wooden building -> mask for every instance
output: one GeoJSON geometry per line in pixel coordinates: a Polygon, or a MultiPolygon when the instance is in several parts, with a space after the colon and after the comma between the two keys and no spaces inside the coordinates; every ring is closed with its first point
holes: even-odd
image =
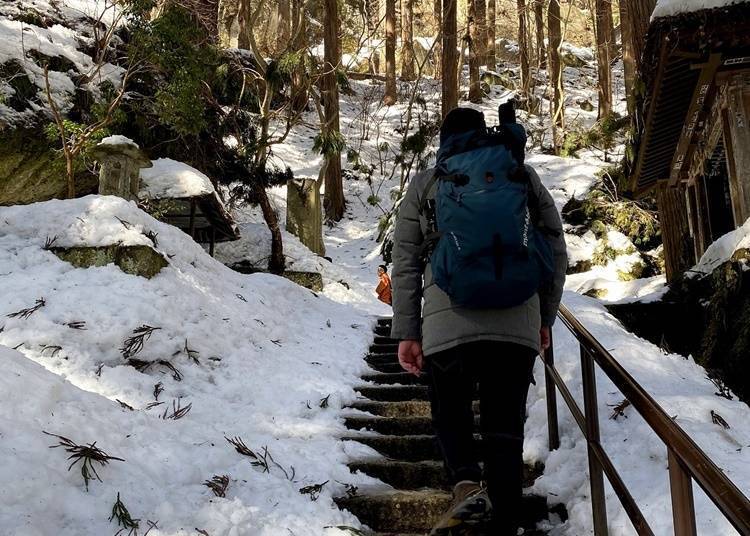
{"type": "Polygon", "coordinates": [[[744,1],[724,6],[654,18],[649,29],[642,65],[642,126],[639,133],[633,182],[636,196],[656,193],[662,227],[667,275],[670,281],[695,263],[714,240],[741,225],[750,217],[750,2],[744,1]]]}
{"type": "Polygon", "coordinates": [[[140,173],[141,183],[138,198],[143,202],[149,203],[158,219],[175,226],[187,233],[196,241],[209,246],[209,254],[213,256],[216,242],[239,240],[239,230],[209,178],[199,171],[186,164],[165,158],[153,161],[153,167],[142,169],[140,173]]]}

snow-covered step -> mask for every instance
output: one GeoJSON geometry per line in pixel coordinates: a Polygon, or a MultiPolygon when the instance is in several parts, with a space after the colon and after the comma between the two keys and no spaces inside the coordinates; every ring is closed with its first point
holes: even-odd
{"type": "Polygon", "coordinates": [[[399,363],[395,360],[389,361],[385,361],[381,360],[371,361],[367,360],[368,366],[378,372],[391,373],[396,373],[403,372],[403,369],[399,363]]]}
{"type": "Polygon", "coordinates": [[[345,417],[345,425],[348,429],[357,431],[362,430],[373,431],[385,435],[431,434],[433,430],[430,416],[418,417],[397,417],[393,418],[381,417],[357,416],[345,417]]]}
{"type": "Polygon", "coordinates": [[[425,384],[425,379],[406,372],[396,372],[394,373],[383,373],[362,375],[362,380],[368,382],[384,385],[392,385],[396,384],[401,385],[421,385],[425,384]]]}
{"type": "Polygon", "coordinates": [[[376,355],[390,355],[397,356],[398,346],[398,342],[393,342],[391,343],[375,343],[370,346],[370,353],[376,355]]]}
{"type": "Polygon", "coordinates": [[[391,327],[389,326],[383,326],[379,325],[375,328],[374,332],[377,336],[386,337],[390,338],[391,327]]]}
{"type": "MultiPolygon", "coordinates": [[[[338,506],[351,512],[373,530],[389,533],[409,532],[423,534],[429,531],[439,517],[450,505],[451,495],[444,491],[432,489],[413,491],[395,490],[372,494],[365,494],[335,499],[338,506]]],[[[535,528],[536,523],[547,518],[548,509],[545,497],[527,495],[522,502],[521,509],[522,524],[526,527],[535,528]]],[[[527,531],[526,534],[531,535],[536,533],[527,531]]]]}
{"type": "Polygon", "coordinates": [[[449,484],[442,461],[433,460],[425,460],[413,462],[398,460],[391,460],[380,458],[374,458],[354,461],[348,464],[351,471],[355,472],[359,471],[376,478],[388,484],[397,489],[406,490],[416,490],[426,488],[431,488],[445,490],[449,490],[449,484]]]}
{"type": "Polygon", "coordinates": [[[428,388],[424,385],[397,385],[381,386],[361,385],[355,387],[355,391],[365,398],[376,401],[397,401],[420,400],[428,400],[428,388]]]}
{"type": "MultiPolygon", "coordinates": [[[[360,471],[383,481],[396,489],[407,490],[417,490],[427,488],[450,490],[449,484],[442,461],[434,460],[407,461],[378,458],[369,458],[352,462],[348,464],[352,472],[360,471]]],[[[530,487],[543,471],[543,465],[524,465],[524,487],[530,487]]]]}
{"type": "MultiPolygon", "coordinates": [[[[415,400],[396,402],[386,402],[367,400],[360,400],[349,404],[348,407],[383,417],[429,417],[431,414],[429,402],[425,401],[415,400]]],[[[479,404],[475,402],[473,407],[476,414],[479,410],[479,404]]]]}
{"type": "Polygon", "coordinates": [[[377,435],[348,436],[341,439],[345,441],[356,441],[371,447],[379,453],[389,458],[406,461],[441,460],[441,455],[434,435],[424,435],[383,436],[377,435]]]}

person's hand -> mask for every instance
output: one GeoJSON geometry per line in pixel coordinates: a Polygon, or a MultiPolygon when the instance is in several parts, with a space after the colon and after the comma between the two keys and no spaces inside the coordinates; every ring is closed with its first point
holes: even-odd
{"type": "Polygon", "coordinates": [[[551,342],[551,338],[550,327],[544,325],[540,330],[540,350],[543,354],[550,346],[551,342]]]}
{"type": "Polygon", "coordinates": [[[417,340],[404,340],[399,343],[398,352],[398,356],[399,362],[404,370],[417,376],[419,376],[423,367],[423,355],[421,342],[417,340]]]}

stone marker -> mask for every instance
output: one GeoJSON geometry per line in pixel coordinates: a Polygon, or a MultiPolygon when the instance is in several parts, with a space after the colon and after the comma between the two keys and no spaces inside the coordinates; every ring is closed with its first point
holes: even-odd
{"type": "Polygon", "coordinates": [[[322,204],[320,198],[320,190],[321,182],[317,180],[308,178],[291,179],[287,183],[287,218],[286,229],[299,238],[301,242],[313,252],[321,256],[325,255],[325,247],[322,232],[322,204]]]}
{"type": "Polygon", "coordinates": [[[121,136],[113,136],[98,144],[91,152],[92,156],[101,165],[99,180],[99,195],[113,195],[129,200],[136,200],[140,185],[140,169],[152,167],[152,163],[145,154],[133,141],[121,136]]]}

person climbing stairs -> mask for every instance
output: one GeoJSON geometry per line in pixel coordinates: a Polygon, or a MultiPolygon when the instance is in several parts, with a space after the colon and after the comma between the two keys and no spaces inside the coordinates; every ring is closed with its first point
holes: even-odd
{"type": "MultiPolygon", "coordinates": [[[[351,432],[341,439],[362,443],[377,451],[381,456],[352,460],[349,465],[352,472],[361,472],[381,480],[393,488],[382,491],[358,493],[336,499],[338,506],[349,511],[379,536],[414,536],[427,534],[452,502],[451,488],[443,467],[441,453],[433,433],[427,387],[422,378],[404,372],[397,360],[397,342],[389,338],[391,319],[379,319],[375,329],[375,339],[366,360],[373,371],[361,377],[364,383],[355,389],[363,397],[349,405],[344,423],[351,432]]],[[[565,519],[566,513],[562,505],[548,506],[546,497],[525,494],[522,504],[521,518],[525,536],[538,536],[546,533],[535,528],[540,521],[565,519]]],[[[524,486],[529,487],[543,470],[540,464],[524,468],[524,486]]],[[[475,401],[474,406],[476,430],[478,430],[479,403],[475,401]]]]}

